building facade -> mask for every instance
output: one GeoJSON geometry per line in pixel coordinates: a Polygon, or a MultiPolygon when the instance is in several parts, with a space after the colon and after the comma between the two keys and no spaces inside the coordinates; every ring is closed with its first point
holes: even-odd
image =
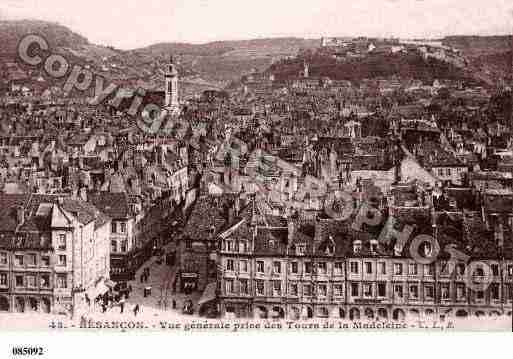
{"type": "Polygon", "coordinates": [[[2,224],[0,232],[0,311],[15,312],[71,313],[84,304],[85,293],[94,294],[99,283],[109,280],[110,265],[109,260],[109,242],[108,229],[110,220],[93,206],[79,200],[47,195],[10,195],[3,194],[0,201],[6,205],[2,208],[2,224]]]}
{"type": "Polygon", "coordinates": [[[110,278],[115,281],[129,280],[134,278],[135,272],[141,264],[135,258],[138,251],[136,240],[136,233],[135,229],[136,221],[136,214],[133,206],[130,205],[130,199],[126,193],[96,192],[92,192],[88,194],[88,200],[95,206],[111,218],[109,231],[110,249],[110,278]]]}
{"type": "MultiPolygon", "coordinates": [[[[512,303],[513,263],[512,259],[482,259],[491,269],[491,284],[484,290],[474,290],[467,287],[465,269],[471,265],[459,261],[452,270],[445,260],[438,260],[431,264],[421,264],[408,256],[383,254],[377,240],[359,237],[363,233],[329,234],[319,235],[320,226],[316,225],[315,234],[311,237],[301,229],[290,236],[291,228],[279,227],[254,226],[247,222],[221,240],[218,261],[218,291],[221,314],[228,317],[285,318],[296,320],[313,318],[368,319],[402,320],[406,318],[435,320],[454,316],[458,317],[511,314],[512,303]],[[240,230],[246,225],[248,230],[240,230]]],[[[475,271],[474,280],[484,280],[485,272],[475,271]]]]}

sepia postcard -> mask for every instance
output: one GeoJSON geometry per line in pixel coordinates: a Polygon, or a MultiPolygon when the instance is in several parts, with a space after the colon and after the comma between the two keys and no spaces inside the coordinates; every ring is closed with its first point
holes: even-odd
{"type": "MultiPolygon", "coordinates": [[[[501,0],[477,1],[450,0],[300,1],[163,0],[129,1],[2,0],[0,4],[0,331],[7,332],[197,333],[286,332],[411,332],[512,331],[513,280],[513,4],[501,0]]],[[[44,347],[12,344],[11,357],[44,355],[44,347]]]]}

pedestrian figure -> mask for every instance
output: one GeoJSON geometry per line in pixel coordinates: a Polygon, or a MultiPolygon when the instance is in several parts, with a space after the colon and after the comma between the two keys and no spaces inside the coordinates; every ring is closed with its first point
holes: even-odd
{"type": "Polygon", "coordinates": [[[86,303],[88,306],[89,308],[91,304],[91,301],[87,293],[85,295],[85,299],[86,303]]]}
{"type": "Polygon", "coordinates": [[[139,306],[139,304],[136,304],[133,310],[134,312],[134,316],[138,316],[137,315],[140,309],[139,306]]]}
{"type": "Polygon", "coordinates": [[[172,302],[172,309],[176,309],[177,304],[175,299],[173,299],[172,302]]]}
{"type": "Polygon", "coordinates": [[[124,312],[125,300],[124,298],[121,298],[120,303],[119,301],[120,305],[120,313],[122,314],[124,312]]]}
{"type": "Polygon", "coordinates": [[[102,303],[102,313],[105,313],[107,308],[106,304],[104,303],[102,303]]]}

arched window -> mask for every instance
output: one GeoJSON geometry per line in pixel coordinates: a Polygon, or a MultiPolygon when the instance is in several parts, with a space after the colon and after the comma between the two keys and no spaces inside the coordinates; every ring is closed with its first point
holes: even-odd
{"type": "Polygon", "coordinates": [[[462,309],[461,309],[457,311],[456,312],[456,317],[467,317],[468,315],[467,311],[466,311],[462,309]]]}
{"type": "Polygon", "coordinates": [[[401,309],[397,308],[399,309],[395,309],[392,314],[393,318],[393,320],[404,320],[405,318],[405,312],[401,309]]]}
{"type": "Polygon", "coordinates": [[[278,306],[274,306],[273,309],[273,317],[276,319],[281,319],[285,317],[285,314],[284,309],[278,306]]]}
{"type": "Polygon", "coordinates": [[[349,316],[350,320],[356,320],[360,319],[360,310],[357,308],[351,308],[349,312],[349,316]]]}
{"type": "Polygon", "coordinates": [[[378,308],[377,313],[378,317],[381,318],[385,319],[388,318],[388,313],[386,309],[384,308],[378,308]]]}
{"type": "Polygon", "coordinates": [[[39,303],[37,299],[32,297],[30,298],[29,299],[29,307],[31,311],[36,311],[36,313],[39,309],[39,303]]]}
{"type": "Polygon", "coordinates": [[[374,317],[374,311],[370,308],[366,308],[364,312],[366,318],[369,319],[373,319],[374,317]]]}
{"type": "Polygon", "coordinates": [[[425,312],[425,316],[428,318],[433,318],[434,314],[434,310],[430,309],[426,309],[425,312]]]}

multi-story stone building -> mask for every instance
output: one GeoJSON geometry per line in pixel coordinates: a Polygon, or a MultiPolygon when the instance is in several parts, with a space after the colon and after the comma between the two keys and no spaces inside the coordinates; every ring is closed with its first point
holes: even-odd
{"type": "Polygon", "coordinates": [[[178,264],[178,274],[179,288],[182,290],[196,290],[203,291],[209,282],[215,282],[216,278],[216,263],[214,259],[217,251],[217,234],[230,223],[230,215],[227,210],[227,203],[230,202],[231,196],[213,196],[202,193],[186,211],[187,222],[184,227],[178,246],[177,258],[178,264]]]}
{"type": "Polygon", "coordinates": [[[109,260],[109,229],[110,219],[91,205],[81,200],[51,195],[15,195],[1,194],[0,199],[1,206],[0,225],[0,311],[23,312],[69,313],[83,305],[86,292],[92,298],[101,288],[105,288],[105,284],[99,284],[109,280],[110,265],[109,260]]]}
{"type": "MultiPolygon", "coordinates": [[[[296,220],[289,219],[286,225],[276,218],[259,219],[248,209],[238,223],[220,235],[220,244],[218,260],[218,296],[222,316],[305,319],[312,318],[337,318],[354,320],[362,318],[401,320],[407,317],[436,319],[442,317],[454,316],[458,317],[507,314],[511,316],[513,269],[512,257],[505,254],[513,247],[510,243],[489,242],[481,238],[482,243],[472,242],[472,252],[460,245],[470,239],[455,240],[442,233],[448,233],[443,225],[434,228],[441,234],[438,240],[442,249],[448,244],[453,245],[469,256],[469,262],[458,261],[454,265],[448,262],[449,256],[442,252],[433,263],[422,263],[412,258],[409,248],[412,239],[419,233],[432,234],[430,226],[428,232],[416,229],[403,249],[384,245],[374,230],[355,231],[346,223],[328,219],[318,219],[313,223],[300,223],[296,220]],[[484,290],[469,289],[465,268],[478,261],[486,263],[491,272],[490,283],[484,290]],[[486,251],[491,247],[495,247],[497,251],[486,251]]],[[[472,281],[483,281],[488,274],[477,265],[472,277],[472,281]]],[[[421,255],[428,256],[434,249],[426,245],[420,248],[421,255]]],[[[479,235],[494,236],[491,231],[479,235]]],[[[396,217],[403,218],[399,212],[396,217]]]]}
{"type": "Polygon", "coordinates": [[[129,197],[126,193],[96,192],[87,193],[87,200],[111,218],[110,227],[110,276],[113,281],[124,280],[129,280],[134,278],[135,272],[140,266],[140,262],[136,257],[138,250],[135,233],[136,217],[136,210],[130,203],[129,197]]]}

